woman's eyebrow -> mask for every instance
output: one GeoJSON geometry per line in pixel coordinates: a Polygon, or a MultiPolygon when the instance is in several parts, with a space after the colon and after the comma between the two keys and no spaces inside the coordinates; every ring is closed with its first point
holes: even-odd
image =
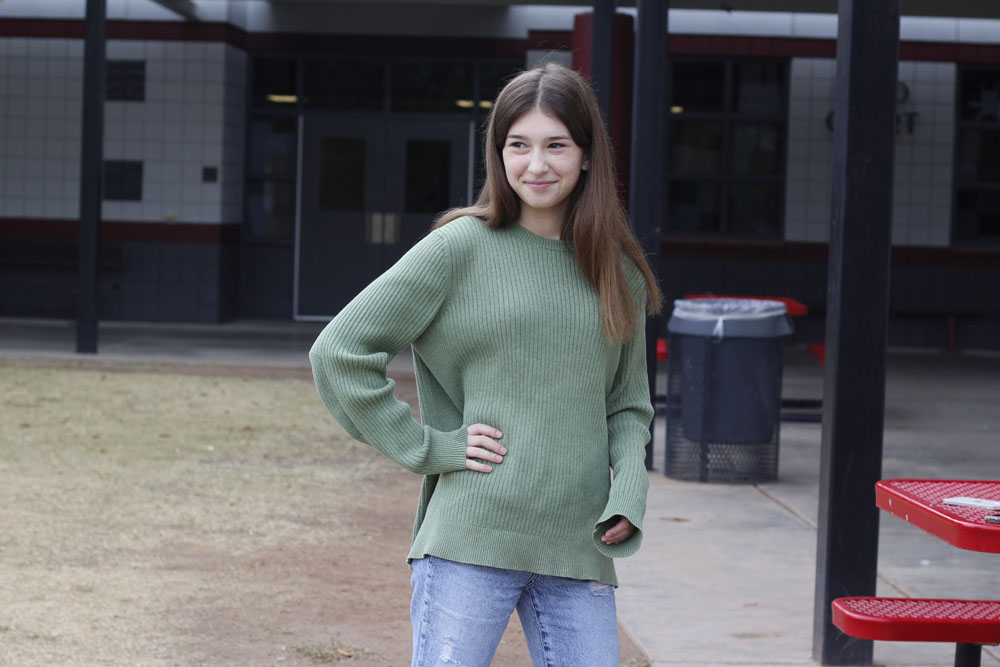
{"type": "MultiPolygon", "coordinates": [[[[567,136],[563,135],[557,135],[546,138],[545,141],[564,140],[571,140],[571,138],[567,136]]],[[[514,139],[518,139],[523,140],[528,138],[526,136],[514,134],[511,134],[507,136],[507,140],[514,139]]]]}

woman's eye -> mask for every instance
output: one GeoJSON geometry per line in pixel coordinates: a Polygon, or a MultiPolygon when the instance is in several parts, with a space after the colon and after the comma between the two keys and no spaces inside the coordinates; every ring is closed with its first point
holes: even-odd
{"type": "Polygon", "coordinates": [[[555,149],[560,149],[565,148],[565,144],[559,143],[553,143],[549,145],[550,148],[555,149]]]}

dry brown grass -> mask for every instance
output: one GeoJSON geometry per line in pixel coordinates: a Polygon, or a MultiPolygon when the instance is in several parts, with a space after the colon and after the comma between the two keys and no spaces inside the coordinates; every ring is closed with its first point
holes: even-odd
{"type": "MultiPolygon", "coordinates": [[[[420,480],[348,437],[325,412],[306,373],[150,367],[84,365],[73,368],[0,361],[0,665],[23,667],[50,665],[304,665],[353,662],[374,667],[409,664],[408,571],[403,562],[420,480]]],[[[495,664],[519,665],[527,663],[513,623],[495,664]]],[[[399,394],[412,401],[412,384],[401,378],[399,394]]],[[[637,650],[626,642],[624,662],[637,660],[637,650]]]]}

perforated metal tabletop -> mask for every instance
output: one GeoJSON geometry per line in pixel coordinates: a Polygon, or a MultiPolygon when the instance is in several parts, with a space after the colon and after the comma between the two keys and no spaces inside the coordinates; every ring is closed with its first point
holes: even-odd
{"type": "Polygon", "coordinates": [[[990,481],[894,479],[881,481],[876,484],[876,503],[878,507],[924,530],[956,547],[968,550],[993,553],[1000,553],[1000,524],[988,524],[984,518],[989,514],[1000,514],[996,511],[943,504],[943,499],[962,496],[1000,501],[1000,482],[990,481]]]}

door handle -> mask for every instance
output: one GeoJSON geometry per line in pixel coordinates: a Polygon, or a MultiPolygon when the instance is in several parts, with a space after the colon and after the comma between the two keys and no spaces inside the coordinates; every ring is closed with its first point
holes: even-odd
{"type": "Polygon", "coordinates": [[[365,241],[370,244],[383,244],[383,214],[380,212],[368,213],[366,218],[365,241]]]}
{"type": "Polygon", "coordinates": [[[400,216],[396,214],[379,212],[368,213],[366,217],[365,242],[371,244],[377,244],[394,245],[400,243],[400,216]]]}
{"type": "Polygon", "coordinates": [[[383,243],[394,245],[399,243],[400,239],[400,216],[396,214],[384,213],[383,243]]]}

